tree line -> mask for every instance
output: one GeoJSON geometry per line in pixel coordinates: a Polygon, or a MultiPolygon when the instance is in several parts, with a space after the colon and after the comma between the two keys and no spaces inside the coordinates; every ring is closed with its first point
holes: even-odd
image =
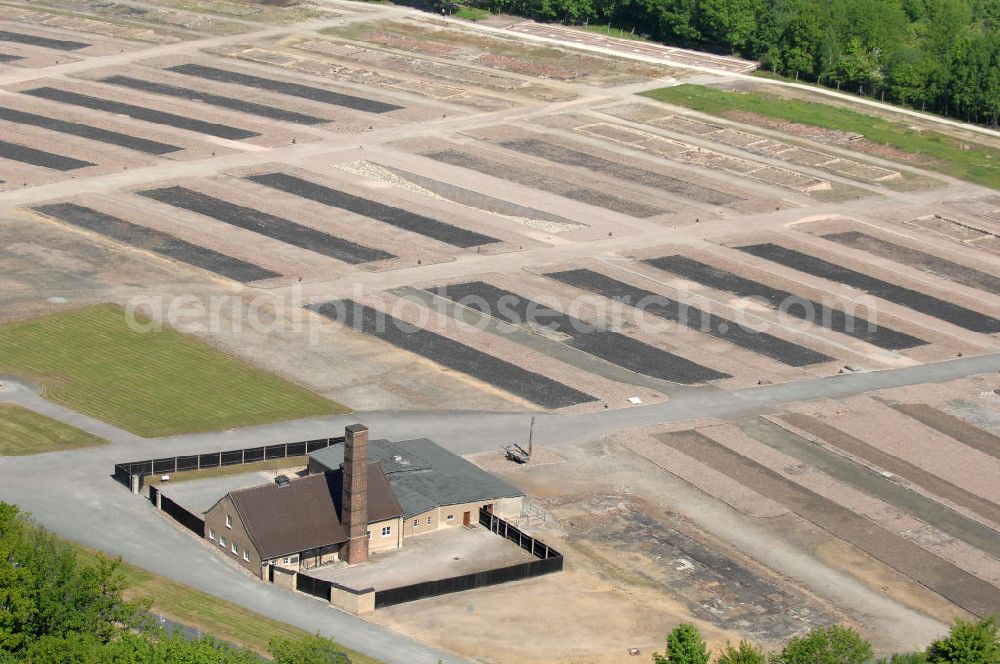
{"type": "Polygon", "coordinates": [[[571,24],[595,23],[637,32],[666,43],[720,53],[740,55],[760,61],[763,69],[788,77],[804,80],[978,123],[996,125],[1000,111],[1000,3],[996,0],[471,0],[476,4],[492,11],[515,14],[543,21],[560,21],[571,24]]]}
{"type": "MultiPolygon", "coordinates": [[[[874,661],[872,645],[851,628],[834,625],[817,628],[802,636],[794,637],[779,651],[767,653],[755,643],[743,641],[736,645],[728,643],[715,654],[715,664],[867,664],[874,661]]],[[[956,620],[948,635],[934,641],[923,651],[896,654],[877,660],[876,664],[1000,664],[1000,624],[995,616],[975,622],[956,620]]],[[[695,626],[683,622],[669,633],[664,654],[654,653],[652,659],[654,664],[708,664],[713,659],[706,644],[695,626]]]]}
{"type": "MultiPolygon", "coordinates": [[[[164,631],[149,612],[149,600],[127,601],[123,596],[127,588],[120,561],[101,557],[93,564],[81,562],[74,548],[26,520],[16,507],[0,501],[0,664],[237,664],[261,664],[261,657],[251,650],[229,645],[207,636],[191,640],[164,631]]],[[[295,639],[275,639],[268,645],[273,664],[350,664],[334,642],[318,636],[295,639]]]]}

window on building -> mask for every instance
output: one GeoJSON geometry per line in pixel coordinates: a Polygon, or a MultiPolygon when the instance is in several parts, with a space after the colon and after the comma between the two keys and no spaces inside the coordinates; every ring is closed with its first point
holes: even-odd
{"type": "Polygon", "coordinates": [[[413,522],[413,528],[418,528],[419,526],[419,519],[414,519],[413,522]]]}
{"type": "Polygon", "coordinates": [[[232,520],[231,515],[226,514],[226,520],[225,524],[227,528],[231,529],[232,527],[232,520]]]}
{"type": "Polygon", "coordinates": [[[209,539],[214,541],[216,538],[216,532],[214,529],[210,529],[209,532],[209,539]]]}
{"type": "Polygon", "coordinates": [[[249,558],[248,551],[244,549],[243,554],[243,559],[244,561],[249,562],[249,558]]]}
{"type": "Polygon", "coordinates": [[[387,537],[391,535],[391,526],[383,526],[382,529],[381,533],[383,537],[387,537]]]}
{"type": "Polygon", "coordinates": [[[372,532],[373,531],[369,530],[367,532],[367,538],[370,540],[372,536],[372,532]]]}
{"type": "Polygon", "coordinates": [[[236,542],[233,542],[231,546],[231,550],[233,554],[239,553],[238,552],[238,546],[236,542]]]}
{"type": "Polygon", "coordinates": [[[454,515],[450,514],[446,517],[447,522],[448,521],[450,521],[454,520],[454,515]]]}
{"type": "Polygon", "coordinates": [[[292,556],[290,559],[290,563],[292,564],[296,564],[300,561],[299,560],[298,556],[292,556]]]}
{"type": "Polygon", "coordinates": [[[290,559],[289,557],[285,557],[284,559],[283,557],[283,563],[287,565],[288,564],[290,564],[290,559]]]}
{"type": "Polygon", "coordinates": [[[226,539],[224,536],[220,536],[219,539],[219,544],[222,548],[226,546],[226,539]]]}
{"type": "Polygon", "coordinates": [[[427,517],[427,525],[432,525],[432,517],[428,516],[430,517],[427,517]]]}

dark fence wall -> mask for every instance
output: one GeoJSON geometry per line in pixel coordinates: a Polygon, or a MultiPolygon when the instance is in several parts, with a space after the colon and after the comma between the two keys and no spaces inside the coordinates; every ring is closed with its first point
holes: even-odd
{"type": "Polygon", "coordinates": [[[299,572],[296,578],[296,590],[306,593],[328,601],[330,600],[330,591],[332,583],[329,581],[318,579],[299,572]]]}
{"type": "Polygon", "coordinates": [[[186,471],[207,469],[225,466],[246,464],[275,459],[302,456],[344,441],[343,436],[224,451],[219,451],[193,455],[176,456],[115,464],[113,478],[130,489],[133,475],[138,477],[140,490],[143,483],[141,479],[148,475],[160,475],[186,471]]]}
{"type": "Polygon", "coordinates": [[[151,502],[155,505],[158,503],[161,510],[165,512],[175,520],[186,528],[190,530],[200,537],[204,538],[205,534],[205,524],[203,519],[187,510],[159,491],[156,486],[151,485],[149,494],[151,502]]]}
{"type": "Polygon", "coordinates": [[[536,560],[501,568],[425,582],[375,592],[375,609],[429,597],[494,585],[561,571],[564,561],[560,553],[536,539],[524,533],[509,523],[481,508],[480,513],[480,524],[497,534],[517,543],[523,548],[535,556],[536,560]]]}

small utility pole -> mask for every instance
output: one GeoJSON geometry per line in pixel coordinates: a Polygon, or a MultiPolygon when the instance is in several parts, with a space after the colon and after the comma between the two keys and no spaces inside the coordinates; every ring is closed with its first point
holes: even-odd
{"type": "Polygon", "coordinates": [[[529,432],[528,447],[528,456],[530,460],[533,450],[533,430],[536,417],[532,416],[530,424],[529,432]]]}

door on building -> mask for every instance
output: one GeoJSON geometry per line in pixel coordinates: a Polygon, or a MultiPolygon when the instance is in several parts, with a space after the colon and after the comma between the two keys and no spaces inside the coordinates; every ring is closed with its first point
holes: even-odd
{"type": "Polygon", "coordinates": [[[470,511],[466,511],[463,515],[463,524],[466,528],[467,527],[471,526],[471,513],[470,511]]]}

